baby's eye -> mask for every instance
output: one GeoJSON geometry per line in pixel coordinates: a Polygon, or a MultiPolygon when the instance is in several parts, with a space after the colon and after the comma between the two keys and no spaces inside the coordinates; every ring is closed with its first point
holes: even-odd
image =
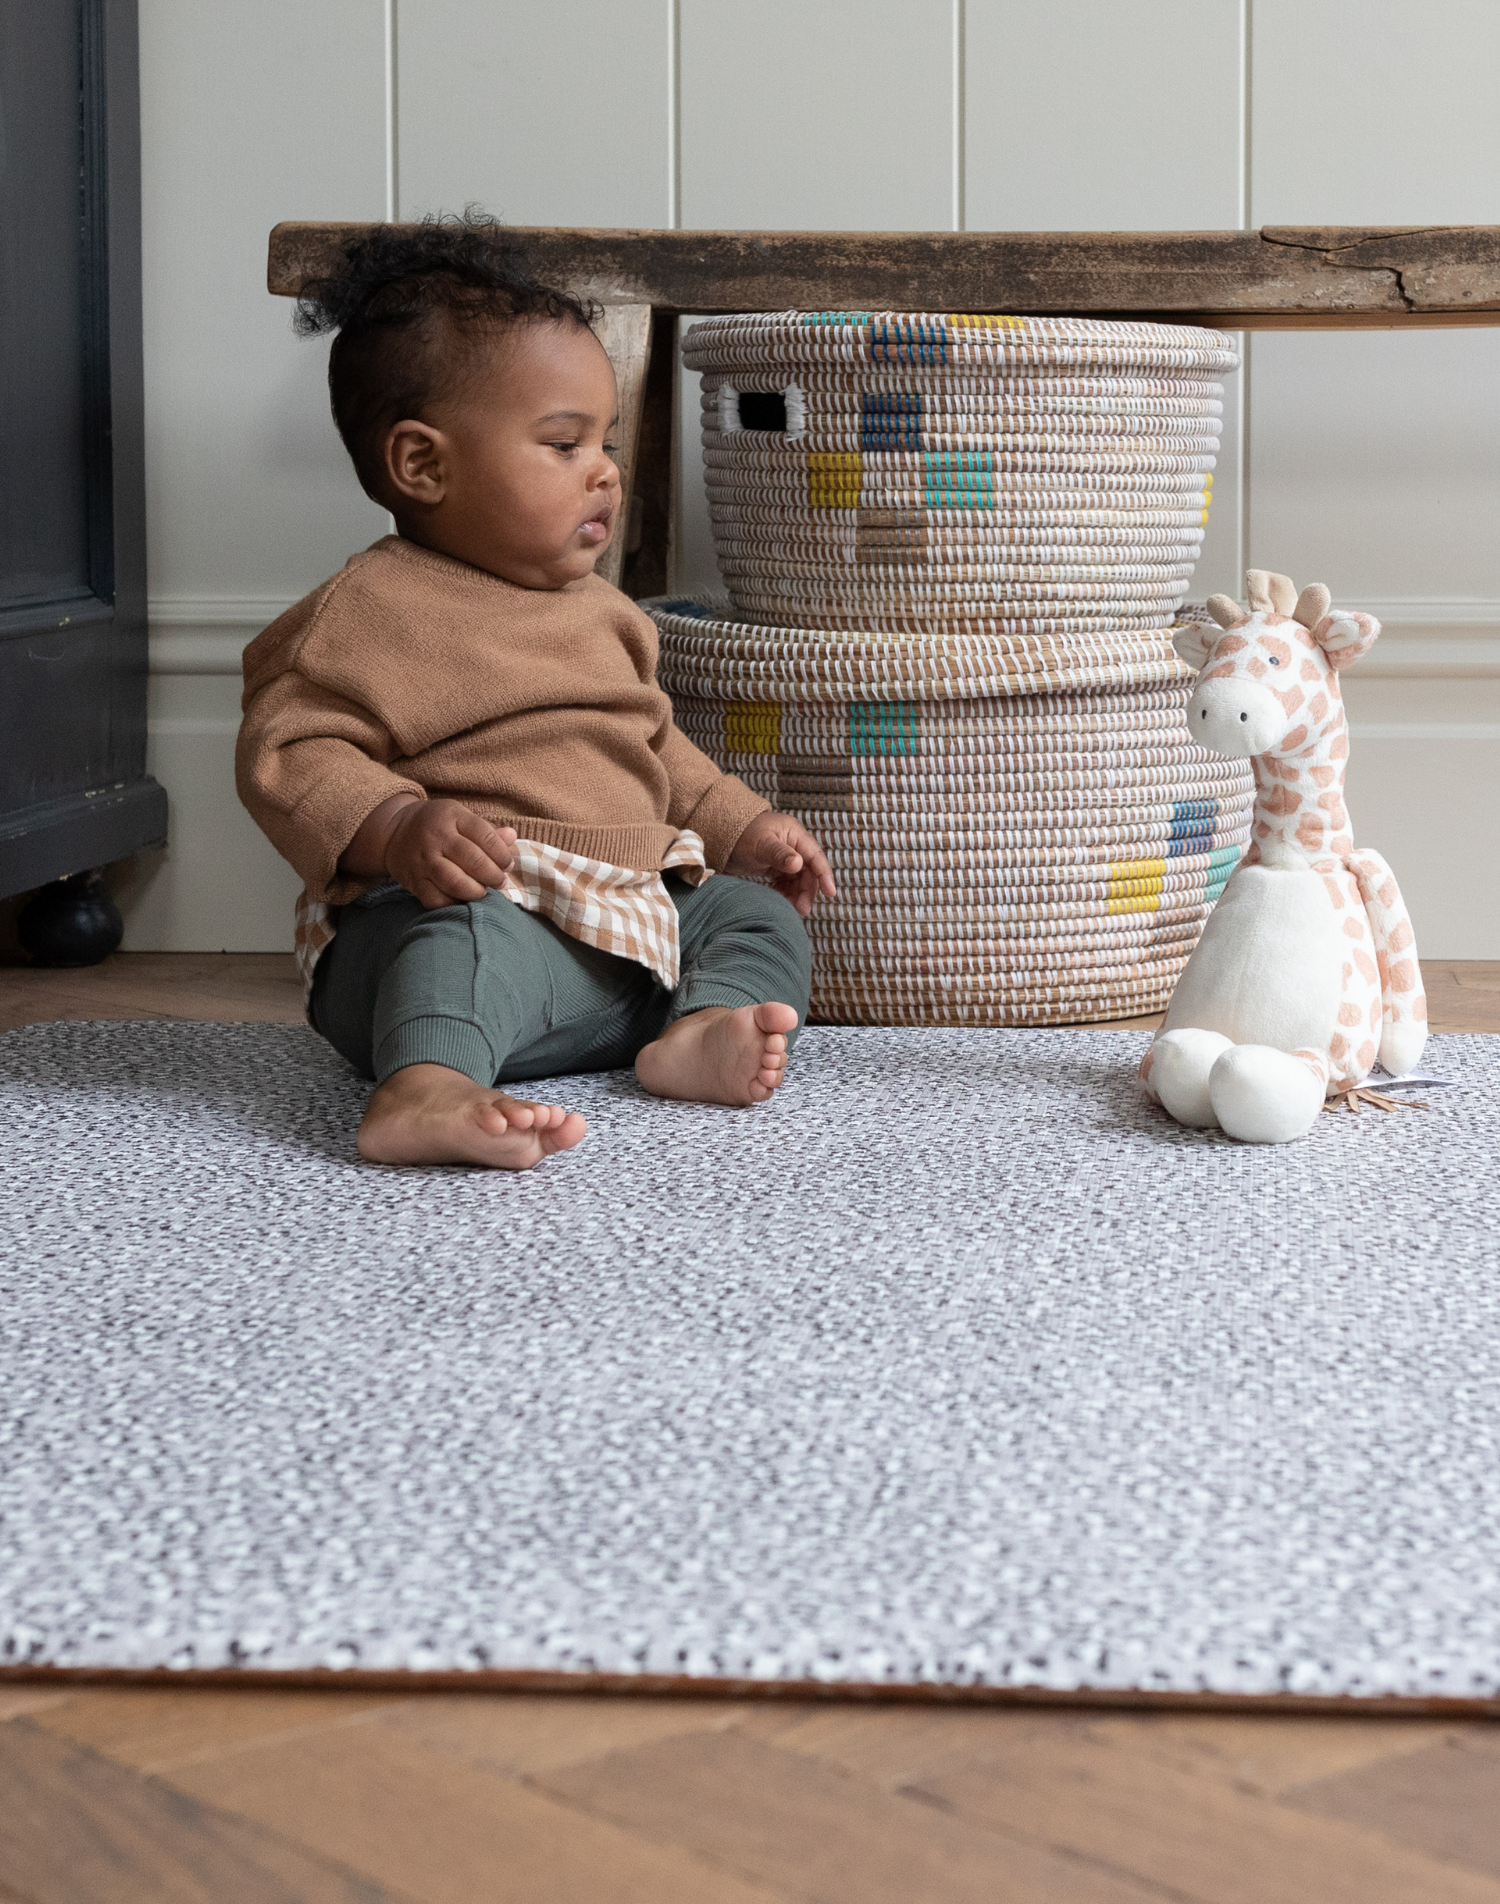
{"type": "Polygon", "coordinates": [[[606,441],[602,446],[604,453],[612,457],[616,456],[619,452],[618,445],[606,441]]]}
{"type": "Polygon", "coordinates": [[[568,441],[552,441],[549,446],[560,452],[567,453],[573,451],[578,447],[577,439],[568,441]]]}

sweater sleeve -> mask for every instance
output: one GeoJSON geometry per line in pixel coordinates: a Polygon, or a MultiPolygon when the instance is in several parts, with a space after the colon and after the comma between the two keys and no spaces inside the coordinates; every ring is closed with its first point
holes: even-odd
{"type": "Polygon", "coordinates": [[[667,822],[679,828],[690,828],[703,838],[708,865],[722,871],[746,825],[759,813],[769,810],[770,804],[735,776],[723,772],[671,723],[658,752],[669,779],[670,795],[667,822]]]}
{"type": "Polygon", "coordinates": [[[236,783],[241,800],[277,850],[304,879],[310,898],[330,904],[348,903],[372,882],[339,877],[337,863],[365,819],[390,797],[403,792],[425,800],[423,786],[396,773],[387,764],[396,751],[391,735],[369,711],[290,670],[276,674],[248,695],[236,750],[236,783]]]}

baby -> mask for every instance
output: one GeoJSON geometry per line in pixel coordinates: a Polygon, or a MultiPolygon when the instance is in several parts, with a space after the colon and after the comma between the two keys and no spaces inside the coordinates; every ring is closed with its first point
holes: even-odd
{"type": "Polygon", "coordinates": [[[358,1136],[361,1154],[383,1164],[467,1163],[522,1170],[582,1139],[583,1117],[502,1090],[518,1080],[633,1064],[641,1084],[656,1096],[741,1106],[764,1102],[781,1083],[810,992],[806,914],[835,885],[819,843],[687,742],[655,677],[657,633],[649,617],[592,571],[619,528],[621,486],[608,438],[617,411],[614,372],[577,299],[532,283],[490,227],[444,221],[406,232],[384,227],[349,249],[345,273],[307,291],[297,320],[303,333],[337,329],[328,368],[334,417],[364,488],[398,527],[272,624],[248,647],[236,779],[249,812],[304,880],[297,941],[314,1027],[376,1086],[358,1136]]]}

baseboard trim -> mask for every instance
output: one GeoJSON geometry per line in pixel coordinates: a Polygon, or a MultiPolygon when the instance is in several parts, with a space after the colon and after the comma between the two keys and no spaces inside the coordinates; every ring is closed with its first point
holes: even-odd
{"type": "MultiPolygon", "coordinates": [[[[1360,604],[1382,622],[1383,636],[1358,666],[1361,678],[1500,678],[1500,600],[1477,598],[1390,598],[1360,604]]],[[[150,606],[150,673],[157,675],[239,676],[244,647],[292,603],[280,598],[173,598],[154,599],[150,606]]]]}

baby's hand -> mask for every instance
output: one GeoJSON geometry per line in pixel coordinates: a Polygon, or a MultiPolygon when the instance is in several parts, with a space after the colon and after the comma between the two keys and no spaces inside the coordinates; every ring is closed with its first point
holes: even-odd
{"type": "Polygon", "coordinates": [[[788,814],[767,810],[751,821],[737,841],[725,870],[740,877],[769,877],[776,890],[786,897],[804,919],[810,914],[815,896],[836,897],[836,888],[828,861],[816,839],[788,814]]]}
{"type": "Polygon", "coordinates": [[[385,871],[429,908],[479,900],[489,890],[502,886],[507,869],[514,864],[516,833],[513,828],[495,828],[455,799],[414,801],[398,810],[386,839],[383,857],[385,871]]]}

